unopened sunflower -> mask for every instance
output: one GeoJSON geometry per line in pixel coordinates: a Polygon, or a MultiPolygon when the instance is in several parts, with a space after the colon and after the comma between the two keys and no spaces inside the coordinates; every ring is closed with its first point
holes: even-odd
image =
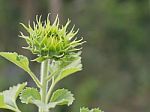
{"type": "Polygon", "coordinates": [[[41,15],[40,17],[36,16],[36,20],[37,21],[33,22],[33,27],[31,27],[30,22],[26,27],[22,22],[21,24],[25,29],[27,31],[28,35],[25,36],[22,32],[19,33],[21,33],[20,37],[24,38],[26,41],[28,45],[27,47],[22,47],[29,50],[34,54],[37,54],[37,58],[34,60],[40,62],[47,59],[55,60],[59,60],[64,58],[69,57],[80,52],[81,48],[82,48],[81,45],[86,41],[83,41],[83,38],[78,39],[76,36],[78,32],[78,30],[74,31],[74,25],[70,31],[67,31],[68,25],[70,24],[70,20],[68,20],[66,24],[61,26],[60,25],[58,16],[56,16],[56,18],[54,22],[52,24],[51,22],[48,15],[47,19],[44,21],[41,20],[41,15]]]}

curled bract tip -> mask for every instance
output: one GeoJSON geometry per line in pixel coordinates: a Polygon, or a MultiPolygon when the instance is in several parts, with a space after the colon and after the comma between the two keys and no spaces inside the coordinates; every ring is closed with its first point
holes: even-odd
{"type": "Polygon", "coordinates": [[[73,54],[78,52],[81,51],[82,45],[84,43],[83,38],[78,39],[76,36],[78,32],[78,30],[75,31],[74,28],[75,26],[72,27],[70,31],[68,31],[68,27],[71,21],[68,19],[67,23],[64,26],[63,24],[60,28],[60,24],[59,20],[58,15],[56,17],[53,23],[50,20],[50,15],[49,13],[45,21],[42,21],[42,16],[36,16],[36,21],[33,21],[33,28],[30,22],[28,25],[29,26],[27,26],[22,23],[20,23],[25,29],[27,31],[28,35],[25,36],[21,31],[20,33],[20,37],[24,38],[26,41],[28,45],[28,46],[24,48],[30,50],[33,54],[37,54],[37,58],[34,60],[40,62],[45,60],[47,59],[58,60],[73,54]]]}

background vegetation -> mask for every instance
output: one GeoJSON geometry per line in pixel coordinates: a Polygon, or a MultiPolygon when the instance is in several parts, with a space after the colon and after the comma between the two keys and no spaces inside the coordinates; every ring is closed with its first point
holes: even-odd
{"type": "MultiPolygon", "coordinates": [[[[150,43],[149,45],[150,37],[150,0],[0,0],[0,51],[17,51],[21,54],[34,58],[30,52],[26,51],[21,48],[25,43],[22,39],[17,36],[22,29],[18,22],[28,23],[28,20],[33,20],[36,14],[40,15],[42,14],[44,19],[48,13],[51,13],[52,20],[58,12],[62,25],[69,17],[72,21],[72,23],[76,24],[76,28],[80,28],[80,34],[77,36],[83,36],[87,42],[84,46],[83,53],[83,58],[84,70],[65,79],[64,82],[59,83],[59,87],[64,87],[70,89],[75,95],[76,101],[69,109],[66,107],[59,107],[55,112],[67,112],[65,111],[74,112],[78,112],[80,106],[100,107],[107,112],[150,112],[150,72],[150,43]]],[[[4,90],[10,86],[26,80],[28,79],[29,85],[33,85],[30,81],[30,77],[16,66],[5,60],[0,57],[0,91],[4,90]]],[[[23,112],[31,112],[36,111],[34,106],[29,106],[21,105],[23,112]]],[[[39,65],[33,62],[31,66],[34,72],[38,73],[39,65]]],[[[7,111],[1,110],[0,112],[5,112],[7,111]]]]}

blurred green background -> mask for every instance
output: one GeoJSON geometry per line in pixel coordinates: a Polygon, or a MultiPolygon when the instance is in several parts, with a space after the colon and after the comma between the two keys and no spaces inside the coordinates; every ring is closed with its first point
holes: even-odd
{"type": "MultiPolygon", "coordinates": [[[[56,88],[69,88],[75,95],[76,100],[71,107],[58,107],[54,112],[79,112],[79,108],[83,106],[92,108],[93,107],[99,107],[108,112],[150,112],[150,0],[0,0],[0,51],[16,51],[20,54],[26,55],[32,59],[34,58],[29,51],[23,50],[21,47],[26,45],[23,39],[18,37],[20,29],[23,30],[19,23],[22,22],[26,24],[30,21],[34,20],[35,15],[43,15],[43,19],[46,18],[47,14],[51,13],[52,21],[58,12],[62,25],[66,22],[69,17],[72,21],[71,25],[76,24],[76,28],[80,28],[80,32],[78,36],[83,36],[87,42],[84,46],[82,57],[84,68],[82,72],[74,74],[60,82],[56,88]]],[[[6,60],[0,57],[0,92],[8,88],[8,87],[27,80],[30,87],[35,84],[32,82],[30,77],[23,71],[6,60]]],[[[36,107],[32,105],[24,105],[20,104],[20,106],[24,112],[36,112],[36,107]]],[[[39,65],[33,61],[31,67],[35,73],[39,74],[39,65]]],[[[5,110],[0,110],[0,112],[9,112],[5,110]]]]}

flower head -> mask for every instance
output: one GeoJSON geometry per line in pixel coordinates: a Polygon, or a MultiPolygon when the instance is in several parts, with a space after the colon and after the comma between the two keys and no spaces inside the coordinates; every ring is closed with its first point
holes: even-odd
{"type": "Polygon", "coordinates": [[[25,29],[28,33],[28,34],[26,37],[21,31],[21,33],[20,37],[24,38],[26,41],[28,45],[28,47],[22,47],[29,50],[34,54],[37,54],[38,57],[35,60],[39,62],[40,62],[47,59],[58,60],[72,55],[78,53],[81,49],[82,47],[80,46],[84,43],[83,38],[78,39],[76,36],[78,32],[78,30],[76,31],[74,31],[74,25],[72,28],[68,33],[67,29],[69,24],[70,24],[70,20],[68,20],[66,24],[61,26],[60,27],[58,15],[56,18],[54,22],[52,24],[51,21],[49,19],[49,14],[47,18],[45,21],[42,21],[41,19],[41,15],[40,17],[36,16],[36,22],[33,22],[33,29],[30,24],[30,22],[26,27],[22,22],[21,24],[25,29]]]}

